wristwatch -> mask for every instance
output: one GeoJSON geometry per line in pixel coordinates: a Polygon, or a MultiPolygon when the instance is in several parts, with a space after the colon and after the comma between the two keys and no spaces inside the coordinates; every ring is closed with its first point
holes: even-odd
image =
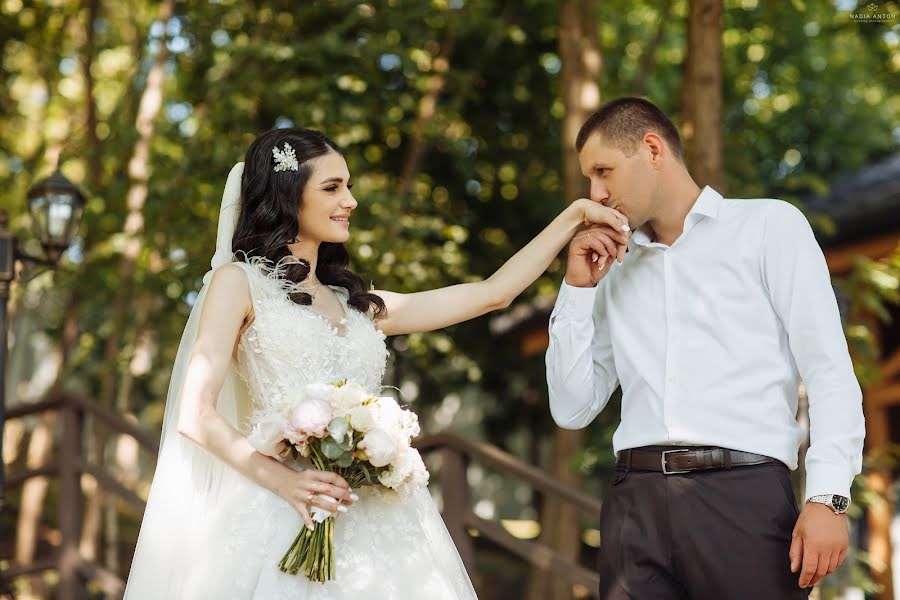
{"type": "Polygon", "coordinates": [[[824,504],[830,507],[835,514],[843,514],[847,512],[850,504],[850,499],[844,496],[828,494],[824,495],[813,496],[806,500],[807,503],[812,502],[824,504]]]}

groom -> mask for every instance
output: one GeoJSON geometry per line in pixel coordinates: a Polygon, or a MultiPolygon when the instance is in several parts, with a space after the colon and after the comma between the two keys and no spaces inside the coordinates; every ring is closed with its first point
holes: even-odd
{"type": "Polygon", "coordinates": [[[864,427],[860,390],[853,371],[825,261],[804,214],[783,200],[728,200],[710,187],[699,188],[686,168],[679,134],[665,114],[643,98],[621,98],[604,105],[584,123],[576,142],[582,172],[590,181],[590,198],[626,214],[634,233],[624,249],[611,232],[598,227],[578,233],[569,248],[566,276],[550,320],[550,343],[546,358],[551,412],[559,426],[574,429],[589,426],[618,386],[622,387],[621,422],[612,439],[618,465],[601,511],[600,592],[601,599],[806,599],[812,586],[843,563],[848,545],[847,509],[852,479],[860,472],[864,427]],[[805,504],[798,512],[788,470],[797,468],[798,449],[805,433],[796,420],[800,379],[808,391],[812,442],[807,453],[805,504]]]}

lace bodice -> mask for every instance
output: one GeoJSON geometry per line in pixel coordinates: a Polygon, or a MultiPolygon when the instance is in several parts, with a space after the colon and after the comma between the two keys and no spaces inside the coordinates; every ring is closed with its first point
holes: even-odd
{"type": "Polygon", "coordinates": [[[292,401],[291,393],[306,384],[318,382],[332,382],[344,379],[355,382],[371,392],[379,391],[386,364],[387,352],[384,333],[376,328],[371,317],[347,305],[348,293],[344,288],[331,286],[340,300],[346,317],[340,322],[345,331],[339,331],[324,317],[309,306],[297,305],[287,295],[298,287],[284,276],[285,263],[274,264],[263,257],[252,256],[248,262],[235,261],[247,274],[255,318],[240,337],[237,354],[237,372],[247,384],[252,402],[250,414],[292,401]]]}

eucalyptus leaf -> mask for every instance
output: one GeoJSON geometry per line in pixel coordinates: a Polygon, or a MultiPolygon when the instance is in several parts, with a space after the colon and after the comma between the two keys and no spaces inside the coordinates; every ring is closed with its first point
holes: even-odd
{"type": "Polygon", "coordinates": [[[337,459],[335,463],[338,467],[345,468],[350,466],[353,461],[353,457],[352,452],[345,452],[337,459]]]}
{"type": "Polygon", "coordinates": [[[325,439],[321,446],[323,454],[330,460],[336,460],[345,452],[333,439],[325,439]]]}

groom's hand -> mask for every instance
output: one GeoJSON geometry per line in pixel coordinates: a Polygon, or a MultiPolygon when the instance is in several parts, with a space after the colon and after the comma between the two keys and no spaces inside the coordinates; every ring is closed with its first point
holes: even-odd
{"type": "Polygon", "coordinates": [[[795,573],[802,568],[799,580],[799,587],[804,588],[815,585],[842,564],[845,558],[849,543],[849,534],[846,514],[835,514],[828,506],[817,503],[807,503],[804,507],[793,531],[792,542],[790,549],[791,572],[795,573]]]}
{"type": "Polygon", "coordinates": [[[569,245],[565,280],[568,285],[579,287],[593,287],[605,276],[614,260],[623,260],[631,232],[619,231],[607,225],[590,227],[578,233],[569,245]]]}

